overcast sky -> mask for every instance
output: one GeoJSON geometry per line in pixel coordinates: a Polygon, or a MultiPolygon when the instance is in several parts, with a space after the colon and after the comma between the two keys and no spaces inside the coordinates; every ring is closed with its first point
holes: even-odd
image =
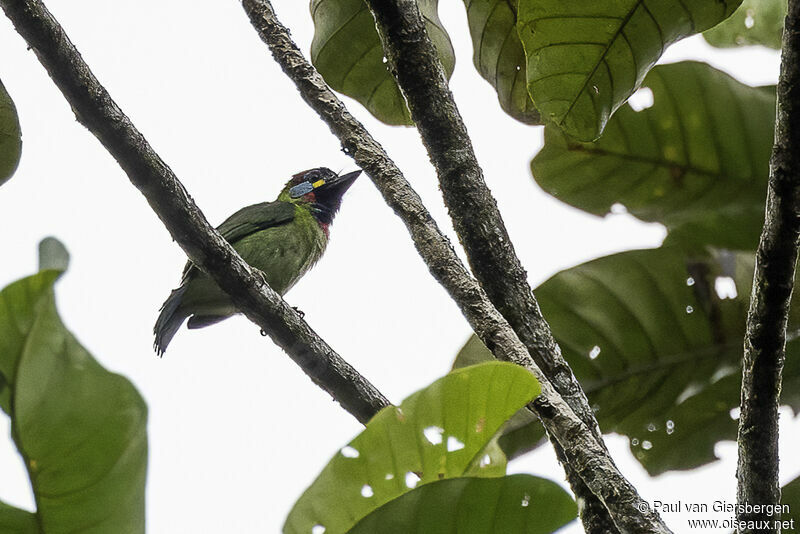
{"type": "MultiPolygon", "coordinates": [[[[58,307],[66,324],[103,365],[130,378],[148,402],[150,457],[147,492],[148,532],[155,533],[277,532],[293,503],[334,453],[359,432],[359,424],[319,389],[252,324],[240,316],[202,331],[179,331],[163,360],[152,352],[152,327],[162,302],[179,280],[185,256],[111,157],[73,117],[70,108],[9,22],[0,16],[0,77],[17,104],[24,137],[22,161],[17,173],[0,191],[0,287],[36,269],[36,245],[43,236],[56,235],[73,255],[70,269],[57,286],[58,307]]],[[[238,2],[51,0],[47,2],[101,82],[183,182],[209,220],[217,224],[241,206],[273,199],[292,173],[318,165],[346,171],[356,169],[324,124],[306,107],[255,34],[238,2]]],[[[366,178],[353,185],[333,226],[327,256],[285,297],[321,336],[395,402],[446,373],[470,330],[459,311],[429,274],[402,225],[366,178]]],[[[514,243],[534,286],[562,269],[613,252],[659,245],[665,233],[660,226],[643,224],[622,213],[599,219],[568,207],[541,192],[531,178],[528,162],[541,145],[542,128],[520,125],[500,111],[493,89],[474,71],[463,3],[452,0],[441,3],[441,15],[456,47],[457,65],[451,84],[489,184],[498,201],[514,243]]],[[[628,452],[627,438],[609,436],[609,445],[622,470],[649,500],[696,502],[735,501],[735,444],[727,441],[716,448],[723,461],[688,473],[649,478],[628,452]]],[[[382,126],[355,102],[347,104],[385,146],[455,243],[432,170],[415,130],[382,126]]],[[[751,84],[775,83],[779,54],[769,50],[718,51],[694,37],[671,48],[662,61],[701,58],[751,84]]],[[[33,510],[27,475],[10,439],[0,438],[0,500],[33,510]]],[[[277,11],[303,50],[308,51],[313,30],[305,1],[274,1],[277,11]]],[[[564,480],[548,446],[511,465],[511,470],[564,480]]],[[[783,482],[800,474],[800,459],[786,448],[800,437],[797,424],[784,416],[781,432],[783,482]]],[[[675,532],[689,532],[680,515],[664,516],[675,532]]],[[[0,434],[8,436],[8,420],[0,417],[0,434]]]]}

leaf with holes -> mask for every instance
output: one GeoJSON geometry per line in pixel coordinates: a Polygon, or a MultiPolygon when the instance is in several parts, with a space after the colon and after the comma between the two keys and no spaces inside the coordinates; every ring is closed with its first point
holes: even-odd
{"type": "Polygon", "coordinates": [[[566,2],[559,0],[519,0],[517,28],[526,53],[528,90],[543,118],[556,124],[571,136],[583,141],[591,141],[600,136],[609,118],[639,86],[644,77],[669,45],[685,37],[712,27],[730,15],[742,0],[582,0],[566,2]]]}
{"type": "Polygon", "coordinates": [[[359,522],[348,534],[406,534],[410,532],[422,532],[426,534],[475,533],[489,533],[550,534],[576,518],[577,510],[575,502],[559,485],[549,480],[529,475],[520,474],[497,478],[459,478],[433,482],[415,489],[380,507],[359,522]]]}
{"type": "Polygon", "coordinates": [[[780,50],[784,21],[787,11],[787,0],[744,0],[732,16],[713,28],[704,32],[704,37],[709,44],[718,47],[732,47],[752,45],[761,45],[780,50]]]}
{"type": "Polygon", "coordinates": [[[527,89],[525,55],[516,29],[517,15],[516,3],[509,0],[464,0],[473,44],[473,61],[481,76],[495,88],[501,108],[512,117],[526,124],[541,124],[541,118],[528,93],[527,89]]]}
{"type": "Polygon", "coordinates": [[[483,464],[488,475],[493,476],[504,473],[491,468],[492,439],[509,417],[540,393],[539,385],[530,372],[516,365],[500,362],[488,362],[455,371],[409,397],[398,407],[388,407],[377,414],[367,425],[364,431],[333,457],[314,482],[299,499],[288,516],[284,529],[286,534],[304,533],[324,527],[326,534],[343,533],[375,509],[407,492],[417,485],[482,472],[473,468],[475,463],[483,464]]]}
{"type": "Polygon", "coordinates": [[[13,174],[16,169],[20,159],[22,143],[20,125],[15,106],[4,86],[0,80],[0,185],[7,181],[13,174]]]}
{"type": "Polygon", "coordinates": [[[65,532],[134,534],[144,532],[144,491],[147,459],[146,406],[129,380],[104,370],[64,326],[56,311],[53,284],[62,271],[46,270],[7,286],[0,294],[0,406],[11,418],[12,437],[28,471],[36,503],[35,515],[0,504],[0,526],[12,526],[25,533],[33,515],[38,533],[65,532]]]}
{"type": "Polygon", "coordinates": [[[703,63],[684,62],[655,67],[646,79],[642,91],[652,91],[652,106],[637,112],[628,104],[609,122],[605,135],[595,143],[581,143],[572,140],[556,127],[546,126],[544,146],[530,164],[534,177],[544,190],[561,200],[596,215],[605,215],[616,202],[624,205],[631,214],[643,220],[666,224],[672,240],[744,250],[755,248],[762,224],[775,115],[775,93],[773,88],[755,88],[744,85],[725,74],[703,63]]]}
{"type": "MultiPolygon", "coordinates": [[[[355,99],[363,105],[379,120],[391,125],[411,125],[412,121],[404,99],[386,63],[382,46],[373,17],[363,0],[311,0],[311,12],[315,30],[311,48],[311,61],[332,88],[355,99]]],[[[419,0],[419,8],[426,23],[428,34],[436,47],[448,78],[452,75],[455,63],[454,51],[448,35],[438,16],[438,0],[419,0]]]]}
{"type": "MultiPolygon", "coordinates": [[[[675,469],[690,469],[715,460],[714,446],[719,440],[736,438],[736,424],[729,412],[739,405],[739,378],[745,320],[753,274],[753,260],[750,254],[693,255],[674,247],[626,252],[598,259],[558,273],[536,289],[535,294],[564,355],[587,394],[603,432],[616,432],[630,437],[632,452],[652,475],[675,469]]],[[[499,440],[509,458],[536,446],[544,433],[537,421],[526,426],[516,426],[499,440]]],[[[800,340],[794,340],[786,349],[797,358],[786,357],[784,403],[800,409],[800,340]]],[[[473,338],[457,356],[456,365],[492,358],[490,352],[473,338]]],[[[800,313],[795,305],[789,325],[800,325],[800,313]]]]}

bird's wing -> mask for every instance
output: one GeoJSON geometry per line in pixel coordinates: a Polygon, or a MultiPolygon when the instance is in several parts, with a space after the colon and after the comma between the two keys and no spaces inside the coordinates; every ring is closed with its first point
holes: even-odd
{"type": "Polygon", "coordinates": [[[228,242],[233,244],[245,237],[262,230],[291,222],[295,217],[295,207],[293,203],[278,201],[266,202],[245,207],[233,214],[220,225],[217,229],[228,242]]]}
{"type": "MultiPolygon", "coordinates": [[[[233,245],[240,240],[252,234],[268,228],[287,224],[295,219],[295,206],[288,202],[274,201],[255,204],[241,209],[232,215],[216,228],[225,240],[233,245]]],[[[191,262],[187,262],[183,275],[184,280],[191,276],[195,268],[191,262]]]]}

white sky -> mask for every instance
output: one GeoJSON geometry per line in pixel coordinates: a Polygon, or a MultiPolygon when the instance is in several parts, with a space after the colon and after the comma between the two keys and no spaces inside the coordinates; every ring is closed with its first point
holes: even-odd
{"type": "MultiPolygon", "coordinates": [[[[0,17],[0,76],[18,106],[24,137],[23,158],[17,174],[0,191],[0,287],[36,270],[36,243],[47,234],[59,237],[72,253],[71,268],[57,287],[59,309],[67,325],[103,365],[132,379],[148,403],[150,455],[147,494],[149,533],[278,532],[290,507],[338,448],[360,431],[358,423],[310,382],[294,364],[246,319],[236,318],[202,331],[180,331],[162,360],[152,353],[152,328],[159,306],[178,282],[185,256],[110,156],[74,118],[68,105],[6,18],[0,17]]],[[[290,174],[316,165],[351,171],[355,166],[316,115],[306,107],[255,34],[238,2],[50,0],[49,5],[102,83],[184,183],[211,222],[217,224],[242,205],[273,199],[290,174]]],[[[332,230],[332,240],[325,258],[286,298],[305,312],[307,321],[341,354],[395,402],[444,374],[470,331],[459,311],[428,273],[405,230],[367,179],[360,179],[349,192],[332,230]]],[[[534,287],[559,270],[612,252],[659,245],[664,230],[620,214],[601,219],[573,210],[542,193],[531,179],[528,163],[540,146],[542,129],[520,125],[501,112],[491,87],[474,70],[463,4],[450,0],[439,7],[458,54],[451,84],[488,180],[534,287]]],[[[728,442],[716,447],[723,460],[697,471],[649,478],[627,450],[627,439],[611,435],[609,445],[623,471],[649,500],[710,503],[715,499],[735,500],[735,444],[728,442]]],[[[457,243],[438,192],[435,176],[414,129],[390,128],[376,122],[357,103],[347,103],[389,151],[453,241],[457,243]]],[[[778,54],[764,49],[717,51],[695,37],[671,48],[665,61],[700,57],[754,85],[777,80],[778,54]]],[[[10,439],[0,439],[0,500],[33,509],[27,477],[10,439]]],[[[306,1],[275,1],[278,13],[307,52],[313,31],[306,1]]],[[[548,447],[511,465],[511,470],[564,479],[548,447]]],[[[782,430],[783,481],[800,473],[800,460],[786,448],[800,437],[799,425],[786,416],[782,430]]],[[[682,515],[664,516],[675,532],[689,532],[682,515]]],[[[8,437],[8,420],[0,417],[0,433],[8,437]]]]}

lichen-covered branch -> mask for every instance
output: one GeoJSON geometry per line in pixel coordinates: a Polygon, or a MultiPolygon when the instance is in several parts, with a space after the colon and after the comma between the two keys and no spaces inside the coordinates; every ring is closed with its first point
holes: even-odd
{"type": "MultiPolygon", "coordinates": [[[[737,474],[739,504],[780,504],[780,489],[778,475],[778,411],[782,372],[785,355],[786,328],[798,254],[798,239],[800,235],[800,0],[789,0],[783,36],[781,69],[777,92],[777,110],[774,145],[770,165],[765,220],[756,256],[756,266],[745,335],[743,373],[738,441],[739,456],[737,474]]],[[[739,521],[771,521],[778,518],[762,513],[737,513],[739,521]]],[[[740,529],[739,532],[780,532],[778,527],[767,529],[740,529]]]]}
{"type": "Polygon", "coordinates": [[[418,196],[380,145],[348,111],[292,41],[287,30],[278,20],[268,0],[243,0],[243,5],[254,27],[288,77],[294,81],[302,97],[319,115],[340,140],[343,148],[370,177],[388,204],[405,223],[419,253],[436,279],[448,292],[460,308],[477,335],[499,359],[513,362],[530,369],[542,384],[542,394],[532,405],[548,432],[558,440],[570,465],[613,514],[621,531],[643,533],[670,532],[656,514],[650,510],[633,487],[620,473],[597,437],[565,402],[529,355],[528,351],[505,319],[490,302],[485,292],[457,257],[448,240],[441,232],[418,196]]]}
{"type": "MultiPolygon", "coordinates": [[[[435,49],[427,34],[426,27],[415,0],[366,0],[375,17],[390,67],[407,101],[411,114],[438,174],[442,192],[456,231],[465,250],[472,270],[494,305],[510,324],[537,364],[562,396],[602,443],[601,432],[584,392],[564,359],[547,323],[543,317],[527,279],[527,275],[516,254],[495,201],[486,184],[465,126],[451,93],[435,49]]],[[[588,532],[615,531],[609,517],[568,470],[568,477],[575,492],[587,502],[582,518],[588,532]]]]}
{"type": "Polygon", "coordinates": [[[34,0],[0,0],[0,4],[68,101],[80,122],[92,132],[126,172],[130,180],[142,193],[170,233],[194,263],[210,274],[244,314],[272,337],[318,386],[326,391],[361,422],[365,423],[389,402],[376,388],[345,361],[312,330],[306,322],[271,289],[260,274],[243,261],[228,243],[210,225],[166,163],[162,160],[94,76],[62,28],[41,2],[34,0]]]}

